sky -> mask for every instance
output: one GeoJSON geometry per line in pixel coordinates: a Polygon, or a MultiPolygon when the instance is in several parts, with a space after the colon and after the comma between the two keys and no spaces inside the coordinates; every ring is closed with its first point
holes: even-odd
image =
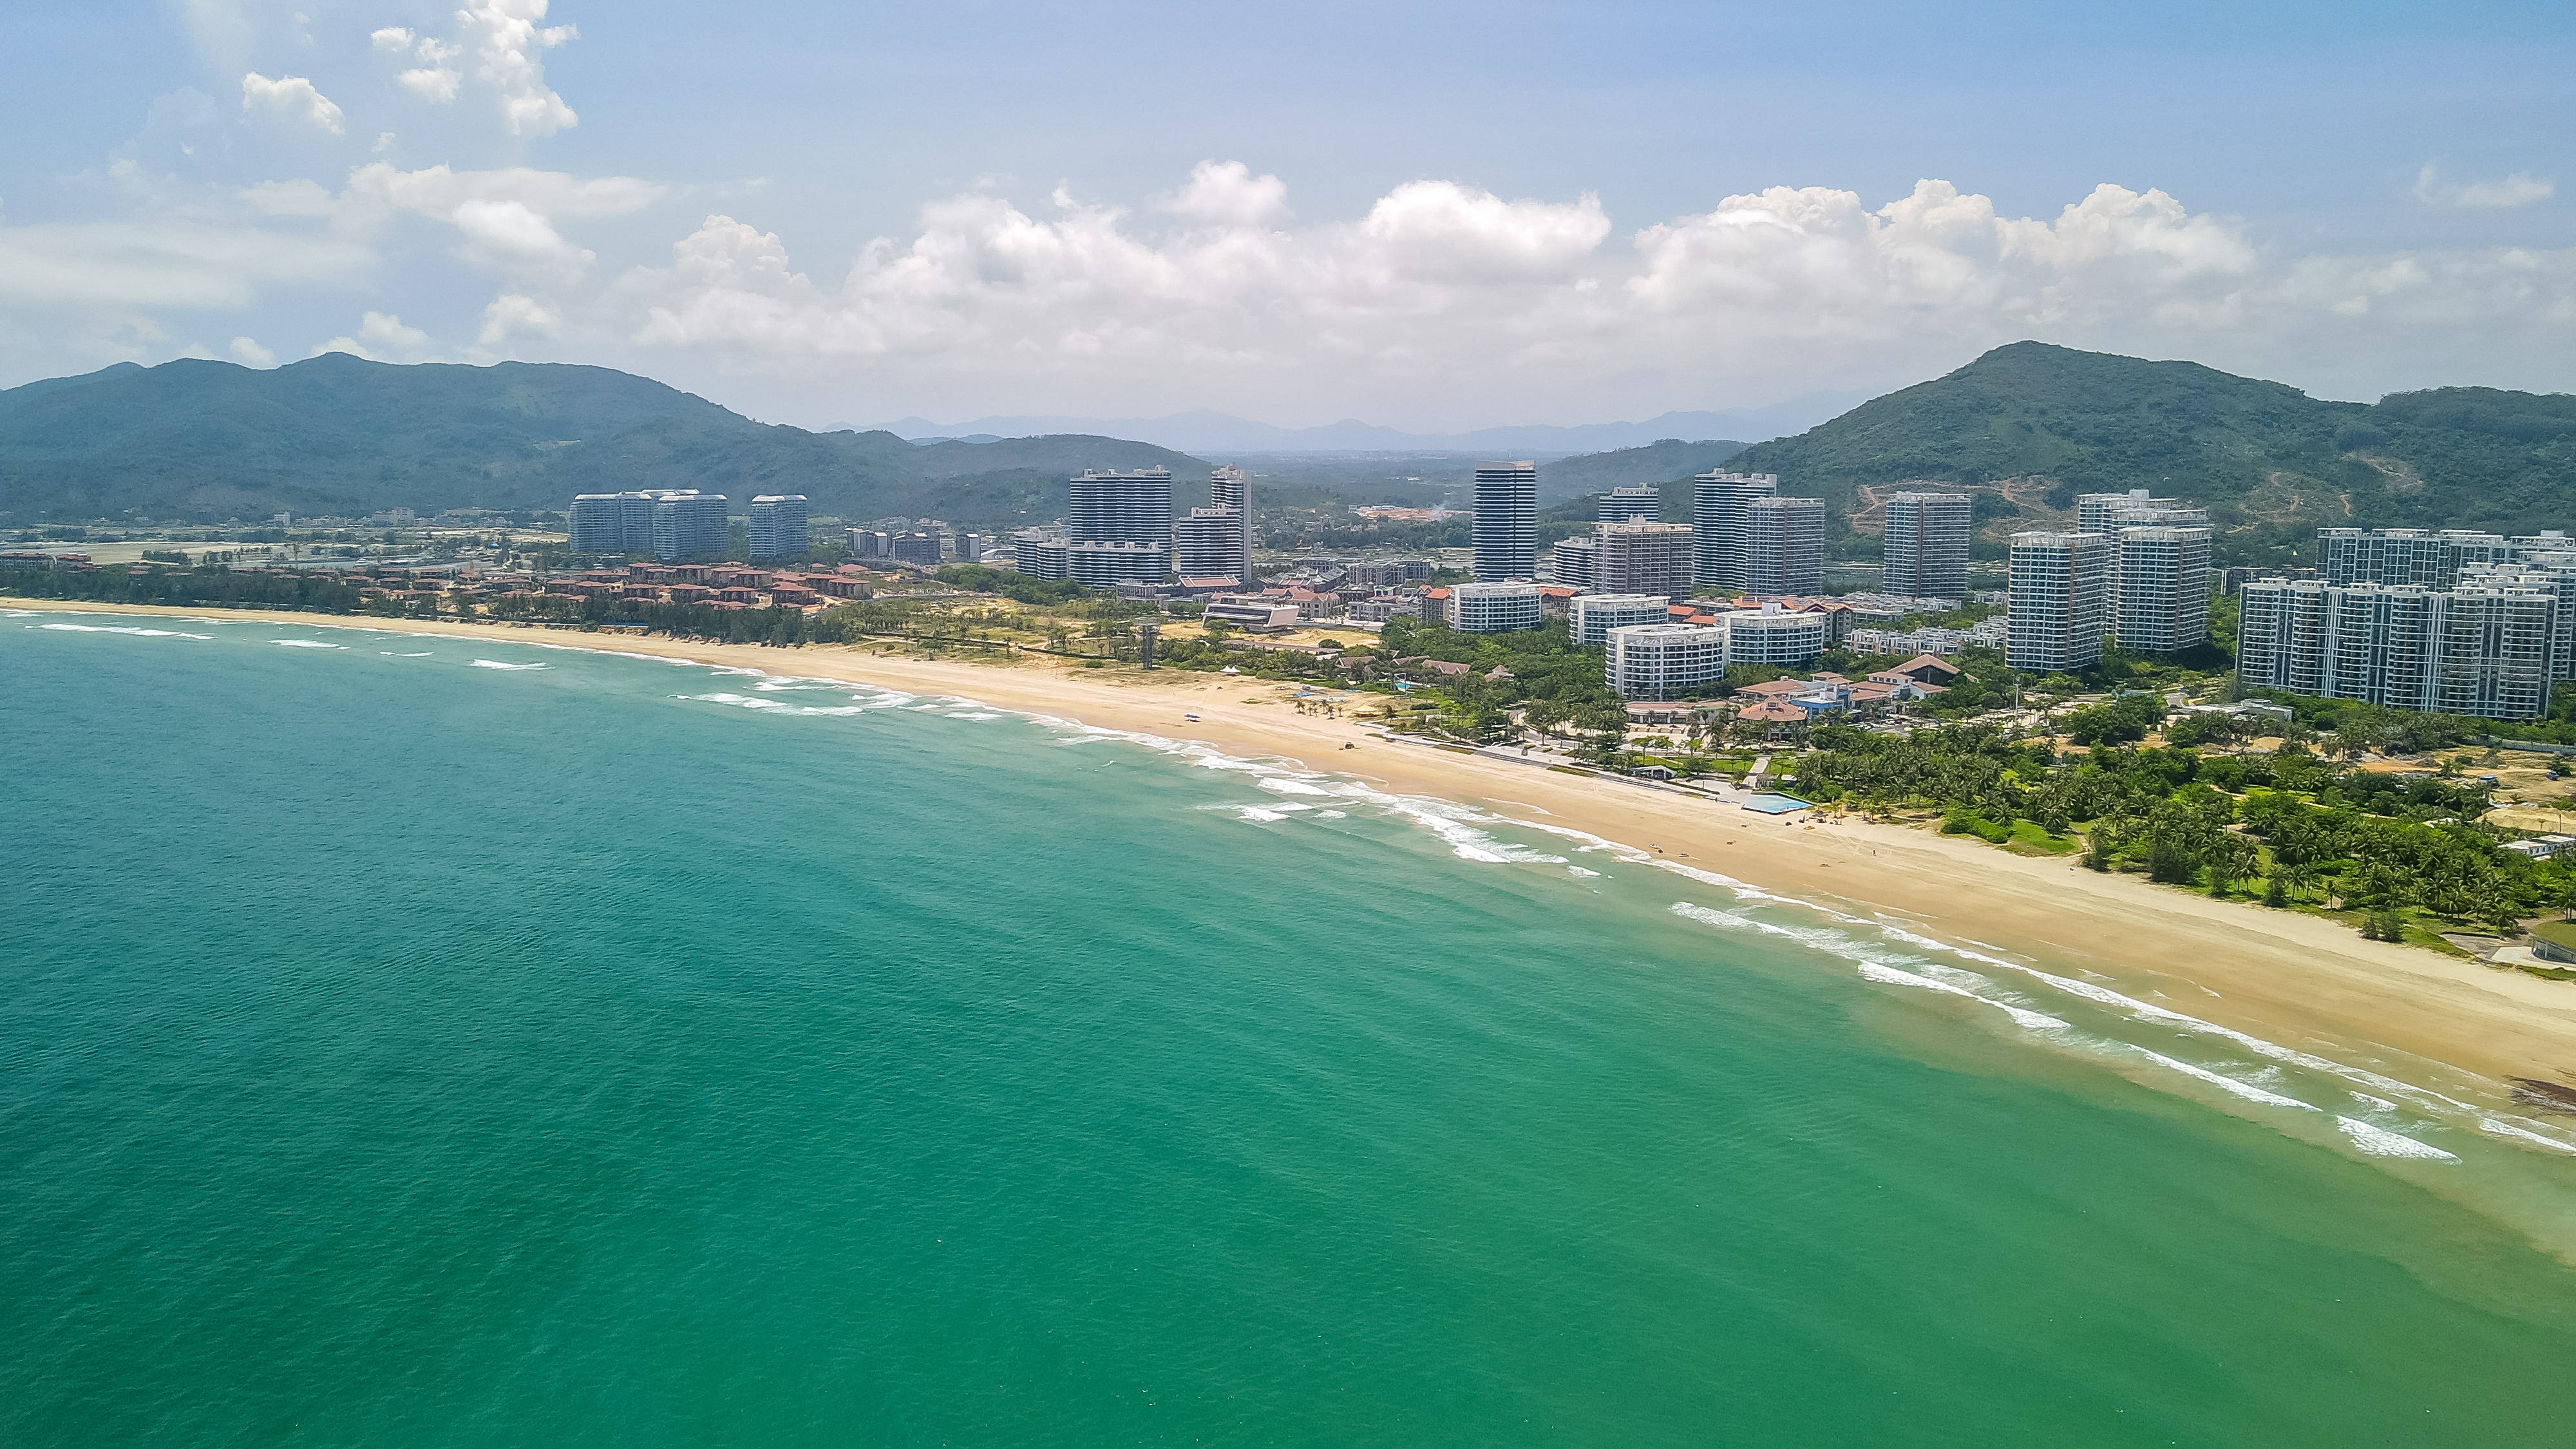
{"type": "Polygon", "coordinates": [[[1419,431],[1631,419],[1903,387],[2020,338],[2206,364],[2352,400],[2453,383],[2576,392],[2576,5],[2558,4],[1513,4],[846,4],[560,0],[96,0],[16,8],[0,62],[0,384],[190,355],[268,367],[337,349],[392,362],[589,362],[659,378],[764,420],[809,426],[1032,413],[1131,418],[1206,408],[1296,427],[1350,418],[1419,431]]]}

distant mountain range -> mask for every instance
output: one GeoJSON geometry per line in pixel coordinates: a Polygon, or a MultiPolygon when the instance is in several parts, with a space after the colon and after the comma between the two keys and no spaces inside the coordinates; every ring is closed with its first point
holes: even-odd
{"type": "Polygon", "coordinates": [[[0,524],[116,516],[130,510],[152,518],[257,518],[281,509],[309,515],[362,515],[384,508],[564,508],[574,493],[689,486],[728,493],[738,507],[756,493],[805,493],[816,513],[851,518],[934,516],[973,526],[999,526],[1061,515],[1067,476],[1086,468],[1171,467],[1184,503],[1206,501],[1207,462],[1151,444],[1087,435],[919,445],[884,432],[820,434],[754,422],[697,396],[611,369],[553,364],[399,366],[329,354],[269,371],[188,359],[146,369],[131,363],[0,392],[0,524]]]}
{"type": "MultiPolygon", "coordinates": [[[[218,520],[277,512],[361,515],[392,506],[562,509],[574,493],[693,485],[733,495],[804,492],[818,514],[857,519],[929,515],[977,528],[1058,517],[1068,475],[1086,468],[1171,467],[1180,507],[1204,502],[1214,428],[1191,447],[1075,431],[920,444],[887,431],[817,433],[759,423],[660,383],[604,368],[543,364],[395,366],[330,354],[265,372],[207,360],[115,368],[0,391],[0,527],[121,515],[218,520]]],[[[1542,499],[1555,503],[1623,484],[1677,482],[1716,466],[1780,474],[1783,492],[1828,499],[1842,532],[1875,533],[1883,495],[1911,482],[1974,491],[1989,550],[2010,530],[2064,520],[2077,492],[2147,488],[2211,507],[2223,562],[2304,560],[2320,524],[2530,529],[2576,526],[2576,397],[2453,387],[2346,404],[2186,362],[2151,362],[2024,342],[1995,350],[1953,373],[1862,404],[1802,433],[1755,444],[1683,438],[1744,414],[1669,414],[1642,424],[1432,436],[1297,430],[1372,447],[1542,457],[1542,499]],[[1607,450],[1598,441],[1621,427],[1651,436],[1607,450]]],[[[1687,517],[1682,489],[1669,491],[1666,516],[1687,517]]],[[[987,419],[984,424],[1060,425],[1069,419],[987,419]]]]}
{"type": "Polygon", "coordinates": [[[912,416],[880,429],[910,439],[981,439],[1042,434],[1081,433],[1136,439],[1205,456],[1250,456],[1304,452],[1467,453],[1508,457],[1556,457],[1638,447],[1664,440],[1704,441],[1738,438],[1771,438],[1812,427],[1866,397],[1860,393],[1815,394],[1771,407],[1739,411],[1668,412],[1645,421],[1565,426],[1514,426],[1444,434],[1411,433],[1352,420],[1308,428],[1286,428],[1205,410],[1152,418],[1097,419],[1051,416],[993,416],[943,426],[912,416]]]}

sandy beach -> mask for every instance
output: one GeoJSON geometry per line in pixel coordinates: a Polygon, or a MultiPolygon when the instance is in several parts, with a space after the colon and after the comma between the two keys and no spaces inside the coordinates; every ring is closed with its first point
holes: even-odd
{"type": "Polygon", "coordinates": [[[489,625],[8,600],[10,608],[247,620],[605,649],[972,698],[995,706],[1206,743],[1233,754],[1288,757],[1311,769],[1344,773],[1390,793],[1444,797],[1522,820],[1587,832],[1772,891],[1846,909],[1919,917],[1929,933],[2027,955],[2052,970],[2090,973],[2121,992],[2275,1042],[2421,1082],[2446,1065],[2497,1086],[2516,1076],[2576,1085],[2576,987],[2361,937],[2337,924],[2087,871],[2065,859],[2032,859],[1914,829],[1769,818],[1724,803],[1383,739],[1362,722],[1296,713],[1280,683],[1178,671],[1080,670],[1046,664],[917,659],[836,646],[787,650],[489,625]]]}

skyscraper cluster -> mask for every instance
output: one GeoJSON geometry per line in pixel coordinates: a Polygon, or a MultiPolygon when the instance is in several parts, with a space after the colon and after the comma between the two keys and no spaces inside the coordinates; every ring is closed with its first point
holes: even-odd
{"type": "Polygon", "coordinates": [[[2007,659],[2017,669],[2066,672],[2099,662],[2106,635],[2134,653],[2171,653],[2191,649],[2207,641],[2211,532],[2204,509],[2134,490],[2078,496],[2075,529],[2027,531],[2013,535],[2009,567],[2010,613],[2007,659]]]}
{"type": "Polygon", "coordinates": [[[568,548],[575,553],[629,554],[650,553],[666,562],[705,556],[721,556],[727,548],[726,496],[690,490],[647,490],[575,496],[568,514],[568,548]]]}
{"type": "Polygon", "coordinates": [[[2576,675],[2576,541],[2560,531],[2516,538],[2464,531],[2321,529],[2317,579],[2253,579],[2240,590],[2239,685],[2328,698],[2355,699],[2394,708],[2500,719],[2536,718],[2546,714],[2552,685],[2576,675]]]}
{"type": "Polygon", "coordinates": [[[1716,469],[1693,480],[1693,583],[1699,590],[1735,593],[1814,594],[1821,592],[1825,508],[1820,500],[1781,497],[1776,474],[1741,474],[1716,469]]]}

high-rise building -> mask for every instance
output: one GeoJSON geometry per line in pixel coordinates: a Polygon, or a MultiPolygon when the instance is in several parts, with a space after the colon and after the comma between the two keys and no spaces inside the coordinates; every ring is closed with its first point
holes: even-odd
{"type": "Polygon", "coordinates": [[[2559,600],[2548,590],[2471,582],[2450,590],[2370,583],[2345,586],[2273,578],[2251,581],[2241,591],[2239,682],[2244,687],[2279,689],[2318,697],[2356,699],[2393,708],[2501,719],[2537,718],[2546,713],[2559,600]]]}
{"type": "Polygon", "coordinates": [[[1536,578],[1536,472],[1533,460],[1510,462],[1479,462],[1475,468],[1471,569],[1478,582],[1528,581],[1536,578]]]}
{"type": "Polygon", "coordinates": [[[1750,528],[1748,510],[1754,499],[1777,496],[1777,475],[1747,475],[1715,470],[1695,477],[1693,485],[1694,583],[1698,590],[1744,591],[1750,528]]]}
{"type": "Polygon", "coordinates": [[[756,560],[791,558],[809,552],[808,499],[803,495],[768,495],[754,497],[749,506],[749,556],[756,560]]]}
{"type": "Polygon", "coordinates": [[[653,553],[666,562],[698,557],[721,556],[728,546],[727,497],[685,490],[660,493],[654,500],[652,523],[653,553]]]}
{"type": "Polygon", "coordinates": [[[2474,564],[2512,562],[2516,546],[2499,535],[2457,530],[2327,528],[2319,530],[2318,571],[2325,583],[2338,586],[2362,583],[2446,589],[2458,582],[2463,569],[2474,564]]]}
{"type": "Polygon", "coordinates": [[[1228,466],[1213,470],[1211,476],[1211,501],[1214,508],[1231,510],[1241,518],[1240,557],[1228,567],[1215,572],[1235,577],[1248,586],[1252,581],[1252,559],[1253,537],[1250,522],[1247,474],[1242,469],[1228,466]]]}
{"type": "Polygon", "coordinates": [[[2112,631],[2123,651],[2169,654],[2193,648],[2207,641],[2211,532],[2207,527],[2128,525],[2120,526],[2114,536],[2112,631]]]}
{"type": "Polygon", "coordinates": [[[1693,533],[1691,526],[1637,521],[1598,524],[1595,531],[1596,567],[1591,587],[1603,593],[1658,594],[1676,602],[1692,597],[1693,533]]]}
{"type": "Polygon", "coordinates": [[[1127,543],[1168,546],[1173,536],[1174,516],[1170,470],[1155,467],[1126,473],[1086,471],[1068,481],[1067,539],[1069,543],[1127,543]]]}
{"type": "Polygon", "coordinates": [[[1541,617],[1541,597],[1537,584],[1514,581],[1482,581],[1451,586],[1447,622],[1450,628],[1463,632],[1490,633],[1539,628],[1541,617]]]}
{"type": "Polygon", "coordinates": [[[1617,487],[1601,496],[1597,518],[1602,523],[1635,522],[1652,522],[1661,520],[1661,500],[1659,490],[1651,485],[1639,485],[1632,487],[1617,487]]]}
{"type": "Polygon", "coordinates": [[[1122,583],[1162,584],[1172,571],[1170,545],[1166,542],[1099,541],[1079,540],[1069,543],[1066,550],[1067,576],[1091,588],[1108,589],[1122,583]]]}
{"type": "Polygon", "coordinates": [[[944,553],[941,536],[936,531],[908,531],[891,536],[888,543],[888,556],[897,561],[913,563],[925,567],[935,568],[941,562],[944,553]]]}
{"type": "Polygon", "coordinates": [[[1069,578],[1069,546],[1062,537],[1044,529],[1021,530],[1015,537],[1014,558],[1016,569],[1031,578],[1042,580],[1063,580],[1069,578]]]}
{"type": "Polygon", "coordinates": [[[568,549],[575,553],[614,553],[626,551],[620,513],[620,495],[612,494],[576,495],[568,511],[568,549]]]}
{"type": "Polygon", "coordinates": [[[1747,532],[1743,588],[1749,593],[1760,595],[1814,595],[1822,592],[1822,557],[1825,512],[1822,500],[1773,496],[1752,499],[1746,506],[1747,532]]]}
{"type": "Polygon", "coordinates": [[[2076,531],[2107,534],[2113,532],[2127,514],[2157,512],[2188,507],[2176,500],[2154,498],[2150,490],[2138,489],[2119,493],[2094,493],[2078,495],[2076,503],[2076,531]]]}
{"type": "Polygon", "coordinates": [[[2518,560],[2511,564],[2476,564],[2463,569],[2461,584],[2493,588],[2533,590],[2549,593],[2557,602],[2548,678],[2553,682],[2576,679],[2576,545],[2564,551],[2546,552],[2521,548],[2526,540],[2516,540],[2518,560]]]}
{"type": "Polygon", "coordinates": [[[1952,493],[1906,491],[1889,496],[1885,514],[1883,591],[1897,596],[1962,601],[1967,597],[1973,506],[1970,496],[1952,493]]]}
{"type": "Polygon", "coordinates": [[[2013,669],[2054,672],[2086,668],[2100,661],[2103,636],[2108,625],[2111,539],[2093,532],[2029,531],[2012,536],[2009,560],[2007,662],[2013,669]]]}
{"type": "Polygon", "coordinates": [[[1598,537],[1585,533],[1561,539],[1551,548],[1551,571],[1554,583],[1585,590],[1598,588],[1600,550],[1598,537]]]}
{"type": "MultiPolygon", "coordinates": [[[[694,490],[642,490],[611,494],[578,495],[568,513],[569,531],[568,548],[575,553],[616,553],[639,554],[656,552],[654,528],[655,506],[661,499],[694,496],[694,490]]],[[[721,552],[724,546],[721,538],[710,551],[721,552]]]]}
{"type": "Polygon", "coordinates": [[[1609,629],[1606,639],[1605,683],[1612,692],[1629,699],[1654,701],[1681,698],[1724,680],[1729,657],[1729,633],[1725,627],[1658,622],[1609,629]]]}
{"type": "Polygon", "coordinates": [[[1197,508],[1176,523],[1175,569],[1184,577],[1226,577],[1248,584],[1247,553],[1243,540],[1245,517],[1239,509],[1225,507],[1197,508]]]}
{"type": "Polygon", "coordinates": [[[1608,633],[1613,629],[1670,622],[1670,600],[1662,594],[1618,594],[1594,593],[1578,595],[1568,603],[1569,631],[1573,643],[1582,646],[1606,645],[1608,633]]]}

